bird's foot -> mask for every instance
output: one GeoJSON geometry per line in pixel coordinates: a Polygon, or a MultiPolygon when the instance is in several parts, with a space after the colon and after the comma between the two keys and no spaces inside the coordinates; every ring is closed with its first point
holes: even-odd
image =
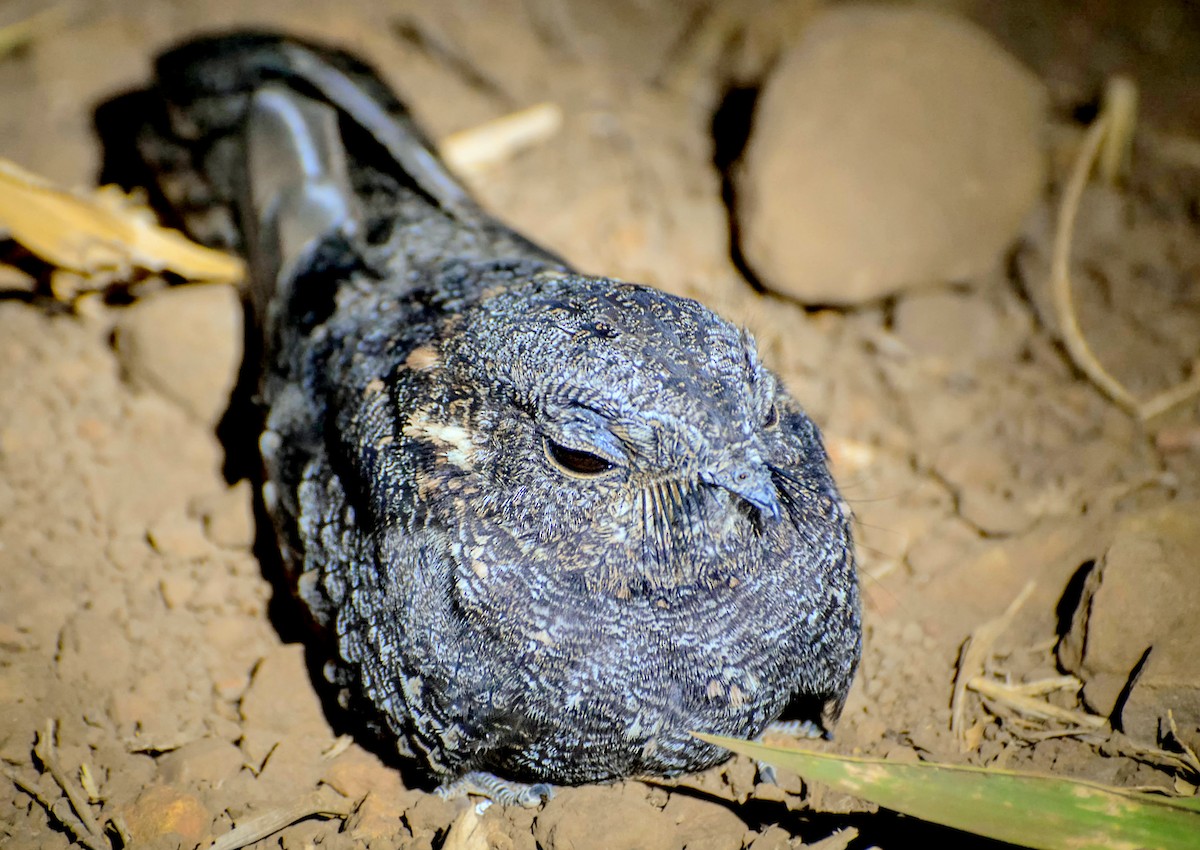
{"type": "MultiPolygon", "coordinates": [[[[754,740],[761,743],[765,735],[783,735],[796,738],[814,739],[830,737],[829,733],[818,723],[808,720],[803,721],[776,721],[768,725],[767,729],[754,740]]],[[[759,782],[778,785],[775,767],[762,761],[756,761],[759,782]]]]}
{"type": "Polygon", "coordinates": [[[502,805],[518,805],[528,808],[534,808],[553,797],[554,793],[553,787],[546,783],[526,784],[503,779],[487,772],[478,771],[469,773],[455,780],[445,783],[435,791],[442,799],[451,799],[468,795],[480,796],[502,805]]]}
{"type": "Polygon", "coordinates": [[[775,721],[768,725],[758,740],[767,734],[783,735],[797,738],[814,739],[832,739],[831,734],[818,722],[810,720],[802,721],[775,721]]]}

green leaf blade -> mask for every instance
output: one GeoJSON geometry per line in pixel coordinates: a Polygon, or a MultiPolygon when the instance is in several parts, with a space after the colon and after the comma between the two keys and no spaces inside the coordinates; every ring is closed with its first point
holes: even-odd
{"type": "Polygon", "coordinates": [[[1200,847],[1200,812],[1193,801],[1143,794],[1097,784],[1036,774],[935,763],[906,764],[775,747],[719,736],[698,735],[701,739],[816,780],[879,805],[921,819],[1038,850],[1138,850],[1143,847],[1164,850],[1195,850],[1200,847]]]}

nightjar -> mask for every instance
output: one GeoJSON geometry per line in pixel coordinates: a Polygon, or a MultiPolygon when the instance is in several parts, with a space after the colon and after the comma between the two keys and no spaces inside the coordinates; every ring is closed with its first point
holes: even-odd
{"type": "Polygon", "coordinates": [[[400,103],[369,67],[347,54],[269,34],[242,33],[192,41],[159,57],[153,86],[132,95],[139,123],[116,156],[137,160],[151,189],[196,239],[242,252],[250,269],[249,297],[262,339],[263,495],[295,588],[335,647],[329,673],[352,708],[364,712],[450,791],[480,791],[502,802],[536,802],[552,784],[576,784],[641,775],[673,776],[720,763],[728,753],[689,736],[691,730],[753,738],[783,714],[827,726],[840,712],[860,656],[860,608],[848,512],[831,479],[818,429],[758,357],[752,337],[696,303],[640,285],[585,275],[487,215],[449,173],[400,103]]]}

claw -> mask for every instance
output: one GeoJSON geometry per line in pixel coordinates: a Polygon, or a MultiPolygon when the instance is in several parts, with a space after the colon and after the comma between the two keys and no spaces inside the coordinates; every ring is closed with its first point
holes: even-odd
{"type": "Polygon", "coordinates": [[[778,785],[776,770],[772,765],[762,761],[756,761],[757,775],[759,782],[772,785],[778,785]]]}
{"type": "Polygon", "coordinates": [[[774,734],[807,739],[824,739],[829,740],[833,737],[820,723],[809,720],[799,721],[781,721],[777,720],[768,725],[763,734],[774,734]]]}
{"type": "MultiPolygon", "coordinates": [[[[767,729],[754,740],[761,743],[764,737],[769,734],[785,735],[790,737],[811,739],[826,738],[831,737],[819,724],[812,721],[781,721],[777,720],[768,725],[767,729]]],[[[756,761],[757,772],[759,781],[767,784],[778,785],[776,770],[774,766],[762,761],[756,761]]]]}
{"type": "Polygon", "coordinates": [[[519,805],[526,808],[535,808],[554,796],[553,786],[545,783],[527,784],[506,780],[486,772],[471,772],[455,780],[442,785],[435,792],[444,799],[452,799],[468,795],[481,796],[501,805],[519,805]]]}

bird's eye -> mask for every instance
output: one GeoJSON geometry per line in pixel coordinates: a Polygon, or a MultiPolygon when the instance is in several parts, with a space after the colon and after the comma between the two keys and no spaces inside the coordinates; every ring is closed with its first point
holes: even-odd
{"type": "Polygon", "coordinates": [[[769,408],[763,421],[763,427],[767,429],[774,428],[778,421],[777,405],[773,402],[769,408]]]}
{"type": "Polygon", "coordinates": [[[592,477],[600,475],[612,469],[614,465],[607,460],[593,453],[570,448],[557,443],[549,438],[545,438],[544,444],[547,457],[558,467],[569,474],[577,476],[592,477]]]}

